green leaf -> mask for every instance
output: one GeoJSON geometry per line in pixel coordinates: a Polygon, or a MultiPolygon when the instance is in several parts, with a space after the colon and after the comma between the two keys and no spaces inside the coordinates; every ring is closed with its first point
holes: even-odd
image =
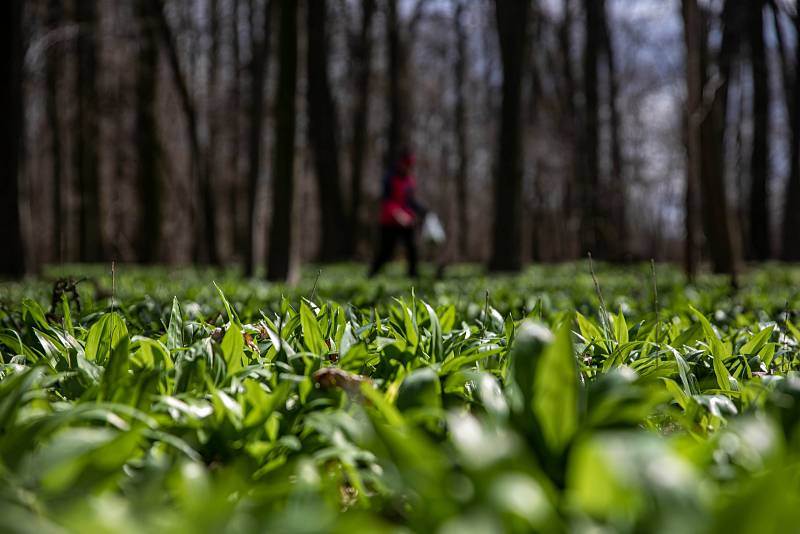
{"type": "Polygon", "coordinates": [[[581,336],[588,342],[605,339],[604,337],[598,328],[594,325],[585,317],[581,314],[576,312],[576,318],[581,336]]]}
{"type": "Polygon", "coordinates": [[[411,309],[402,302],[398,300],[402,313],[405,338],[409,345],[410,352],[415,352],[419,342],[419,334],[417,325],[411,309]]]}
{"type": "Polygon", "coordinates": [[[620,308],[619,312],[614,321],[614,331],[616,340],[620,344],[625,344],[629,342],[629,338],[628,329],[625,318],[621,308],[620,308]]]}
{"type": "Polygon", "coordinates": [[[701,324],[707,342],[711,350],[715,357],[726,358],[731,357],[731,351],[720,339],[714,330],[707,318],[699,311],[693,307],[689,306],[691,310],[698,319],[701,324]]]}
{"type": "Polygon", "coordinates": [[[229,322],[237,325],[241,330],[241,323],[238,316],[221,289],[214,281],[214,285],[217,290],[220,297],[226,310],[228,317],[229,322]]]}
{"type": "Polygon", "coordinates": [[[442,332],[447,333],[451,331],[455,323],[456,315],[456,311],[455,306],[451,304],[445,307],[443,312],[442,310],[439,318],[442,332]]]}
{"type": "Polygon", "coordinates": [[[127,343],[128,332],[125,324],[121,317],[115,312],[105,314],[96,322],[90,328],[86,343],[85,354],[87,360],[103,364],[107,361],[116,345],[125,337],[127,343]]]}
{"type": "Polygon", "coordinates": [[[429,353],[432,361],[440,361],[443,355],[442,345],[443,347],[442,329],[437,315],[434,309],[427,303],[423,302],[430,319],[430,328],[431,332],[429,353]]]}
{"type": "Polygon", "coordinates": [[[413,408],[441,408],[442,404],[441,393],[441,386],[438,375],[431,367],[425,367],[414,370],[412,373],[405,377],[399,389],[396,404],[397,408],[403,411],[413,408]]]}
{"type": "Polygon", "coordinates": [[[71,313],[68,299],[66,294],[61,294],[61,304],[63,317],[63,321],[64,327],[70,336],[75,336],[74,328],[71,317],[71,313]]]}
{"type": "Polygon", "coordinates": [[[763,329],[756,334],[752,336],[750,340],[741,348],[740,353],[749,356],[757,355],[766,344],[770,338],[774,330],[774,324],[768,327],[763,329]]]}
{"type": "Polygon", "coordinates": [[[184,346],[183,333],[183,322],[179,303],[177,297],[173,297],[173,302],[169,325],[168,324],[166,344],[167,349],[171,351],[184,346]]]}
{"type": "Polygon", "coordinates": [[[317,355],[323,355],[328,353],[328,348],[323,337],[317,318],[312,310],[307,305],[305,301],[302,301],[300,307],[300,320],[302,327],[303,337],[306,348],[311,352],[317,355]]]}
{"type": "Polygon", "coordinates": [[[573,437],[578,427],[578,407],[579,391],[578,372],[573,349],[569,324],[565,322],[556,335],[555,341],[545,348],[537,365],[533,388],[533,410],[542,428],[546,442],[551,450],[558,452],[563,450],[566,445],[573,437]]]}
{"type": "Polygon", "coordinates": [[[231,323],[224,336],[220,347],[227,366],[227,370],[228,376],[232,375],[242,368],[242,363],[244,356],[244,342],[241,329],[233,323],[231,323]]]}
{"type": "Polygon", "coordinates": [[[112,348],[111,354],[105,368],[102,380],[103,399],[111,399],[122,392],[122,388],[126,385],[128,374],[130,356],[129,351],[129,341],[127,329],[123,322],[124,335],[121,335],[112,348]]]}

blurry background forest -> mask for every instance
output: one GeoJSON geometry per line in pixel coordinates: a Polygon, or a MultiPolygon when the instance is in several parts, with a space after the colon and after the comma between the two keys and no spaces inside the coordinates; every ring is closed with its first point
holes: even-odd
{"type": "Polygon", "coordinates": [[[745,261],[800,260],[800,17],[794,0],[3,0],[0,9],[2,65],[0,156],[0,271],[8,277],[34,271],[46,263],[116,261],[176,264],[240,265],[248,275],[265,267],[268,278],[285,279],[304,261],[368,260],[375,240],[382,175],[401,145],[415,150],[420,198],[442,218],[449,238],[441,255],[449,261],[486,262],[494,271],[514,271],[527,262],[555,262],[586,256],[612,261],[656,260],[682,262],[689,273],[706,264],[714,271],[733,273],[745,261]]]}

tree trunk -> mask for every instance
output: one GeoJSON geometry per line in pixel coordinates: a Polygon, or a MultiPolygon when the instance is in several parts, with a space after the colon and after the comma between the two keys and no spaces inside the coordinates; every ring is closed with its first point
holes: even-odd
{"type": "Polygon", "coordinates": [[[23,115],[23,62],[24,58],[23,21],[23,0],[6,0],[0,3],[0,42],[4,51],[0,64],[0,77],[3,81],[0,85],[0,104],[3,108],[3,119],[0,123],[0,241],[3,245],[3,251],[0,255],[0,277],[16,278],[23,275],[25,268],[23,240],[20,221],[19,190],[19,172],[21,164],[21,144],[24,126],[23,115]]]}
{"type": "Polygon", "coordinates": [[[372,51],[372,42],[371,31],[376,5],[375,0],[363,0],[362,5],[362,14],[360,32],[354,42],[351,55],[355,68],[355,104],[353,110],[352,125],[353,129],[351,171],[350,198],[350,215],[348,243],[348,254],[353,255],[356,250],[361,227],[359,215],[361,210],[362,186],[367,143],[372,51]]]}
{"type": "Polygon", "coordinates": [[[521,234],[522,214],[521,210],[522,188],[522,132],[521,87],[527,37],[528,16],[530,4],[527,0],[496,0],[495,6],[503,72],[501,120],[498,143],[499,147],[496,169],[494,199],[493,246],[489,267],[493,271],[515,271],[521,268],[521,234]]]}
{"type": "MultiPolygon", "coordinates": [[[[786,189],[784,211],[782,242],[782,259],[786,261],[800,261],[800,200],[800,45],[796,45],[795,50],[795,64],[793,85],[793,91],[787,95],[787,108],[790,114],[791,147],[790,152],[790,174],[786,189]]],[[[800,35],[800,14],[795,14],[794,19],[796,35],[800,35]]]]}
{"type": "Polygon", "coordinates": [[[218,155],[222,153],[219,132],[219,111],[221,107],[219,91],[220,49],[220,29],[219,0],[208,0],[208,31],[210,42],[208,53],[207,72],[207,89],[205,97],[205,110],[207,134],[204,153],[205,159],[206,179],[203,192],[205,209],[208,216],[204,225],[206,231],[214,234],[212,239],[214,250],[209,250],[209,259],[214,263],[220,264],[219,240],[217,234],[216,218],[217,204],[216,184],[219,182],[218,155]]]}
{"type": "Polygon", "coordinates": [[[136,251],[139,261],[143,263],[155,263],[158,259],[158,248],[161,229],[161,194],[162,188],[159,164],[161,150],[158,138],[156,113],[155,108],[157,89],[158,50],[156,24],[159,15],[153,11],[153,4],[149,2],[136,2],[136,11],[139,29],[138,54],[136,69],[136,105],[135,128],[136,152],[136,176],[139,210],[139,219],[136,251]]]}
{"type": "Polygon", "coordinates": [[[761,0],[750,0],[749,30],[753,86],[753,141],[750,166],[751,180],[749,211],[750,233],[749,231],[750,251],[753,260],[764,261],[770,257],[770,227],[768,201],[768,169],[769,103],[769,76],[764,37],[763,4],[761,0]]]}
{"type": "Polygon", "coordinates": [[[265,3],[263,15],[263,25],[259,37],[255,23],[255,18],[251,12],[251,25],[250,29],[252,46],[252,54],[250,66],[250,83],[248,137],[247,198],[247,232],[245,260],[245,272],[246,276],[252,276],[255,265],[254,249],[255,243],[255,211],[261,165],[262,137],[264,118],[264,94],[265,76],[268,69],[273,2],[270,0],[265,3]]]}
{"type": "MultiPolygon", "coordinates": [[[[64,236],[62,230],[63,221],[62,206],[62,144],[58,104],[58,91],[62,57],[61,45],[54,44],[47,50],[46,65],[46,104],[47,128],[50,134],[51,152],[52,216],[53,223],[52,232],[53,259],[59,263],[64,260],[63,251],[64,236]]],[[[47,27],[50,32],[58,31],[62,23],[63,11],[61,0],[48,0],[47,27]]]]}
{"type": "Polygon", "coordinates": [[[580,226],[581,254],[591,253],[597,258],[608,259],[608,249],[601,226],[604,222],[600,212],[600,185],[599,152],[600,130],[598,80],[599,61],[598,50],[601,45],[602,32],[600,26],[605,2],[596,0],[584,0],[585,18],[585,40],[583,57],[584,71],[584,159],[584,171],[581,176],[583,182],[580,188],[581,222],[580,226]]]}
{"type": "Polygon", "coordinates": [[[386,48],[388,69],[388,98],[389,120],[387,136],[387,150],[385,155],[387,167],[397,160],[399,153],[407,142],[407,120],[405,80],[405,55],[400,28],[397,0],[387,0],[386,28],[387,32],[387,44],[386,48]]]}
{"type": "Polygon", "coordinates": [[[297,14],[298,6],[296,0],[280,0],[279,53],[279,70],[276,100],[276,118],[275,131],[273,191],[273,209],[269,235],[269,250],[267,262],[267,280],[286,280],[289,274],[290,264],[291,227],[294,179],[295,139],[296,122],[295,111],[295,100],[297,76],[297,14]]]}
{"type": "Polygon", "coordinates": [[[469,256],[468,197],[467,187],[468,159],[466,101],[467,35],[463,20],[463,14],[465,5],[464,1],[458,0],[453,20],[456,39],[456,60],[454,66],[454,77],[456,97],[455,110],[455,129],[457,160],[456,185],[457,225],[457,247],[459,260],[463,261],[469,256]]]}
{"type": "Polygon", "coordinates": [[[562,251],[566,257],[573,259],[577,242],[581,240],[575,238],[576,222],[575,216],[576,208],[576,196],[580,198],[581,187],[585,182],[583,175],[585,168],[583,161],[583,131],[582,124],[576,101],[578,90],[573,72],[572,55],[572,40],[571,35],[573,24],[573,17],[571,7],[571,2],[567,1],[564,7],[564,17],[559,27],[558,34],[561,70],[564,83],[560,101],[566,120],[564,126],[566,137],[570,148],[570,152],[566,159],[568,167],[564,179],[564,188],[562,206],[564,233],[566,243],[562,243],[562,251]]]}
{"type": "Polygon", "coordinates": [[[75,168],[80,194],[79,227],[80,241],[80,260],[84,262],[97,262],[103,260],[103,248],[101,226],[101,206],[99,176],[98,146],[99,140],[97,74],[98,52],[97,47],[98,33],[97,0],[85,0],[76,3],[75,10],[76,22],[78,26],[77,45],[77,68],[76,85],[77,97],[75,157],[75,168]]]}
{"type": "Polygon", "coordinates": [[[682,0],[686,54],[685,60],[687,93],[685,122],[687,159],[686,164],[685,219],[685,242],[684,265],[687,277],[691,280],[695,278],[698,265],[696,207],[696,189],[700,179],[702,151],[702,143],[700,134],[702,97],[704,78],[702,67],[702,50],[705,37],[701,15],[695,0],[682,0]]]}
{"type": "Polygon", "coordinates": [[[327,1],[319,0],[306,10],[307,20],[307,100],[309,127],[308,131],[313,157],[314,172],[317,180],[320,212],[320,246],[317,258],[324,263],[345,259],[347,251],[347,220],[344,212],[340,179],[338,125],[336,103],[331,92],[328,69],[327,1]]]}
{"type": "Polygon", "coordinates": [[[609,123],[612,171],[611,180],[607,185],[608,197],[611,208],[607,223],[614,227],[607,230],[605,239],[608,244],[613,259],[617,261],[624,261],[628,254],[627,246],[628,242],[626,211],[627,203],[626,195],[627,185],[624,174],[621,139],[621,122],[618,101],[618,88],[615,55],[609,27],[607,20],[606,5],[604,0],[599,13],[601,18],[599,22],[602,39],[602,50],[606,60],[607,70],[608,95],[610,112],[609,123]]]}
{"type": "Polygon", "coordinates": [[[227,167],[231,177],[228,192],[228,216],[231,222],[231,233],[234,255],[237,259],[246,251],[246,239],[250,234],[249,223],[246,219],[247,212],[245,199],[248,198],[240,172],[240,142],[241,136],[240,123],[242,110],[241,105],[241,57],[239,33],[240,0],[231,0],[230,4],[231,8],[230,18],[231,30],[230,38],[232,71],[232,82],[230,86],[228,118],[231,138],[229,150],[229,157],[227,167]]]}
{"type": "Polygon", "coordinates": [[[163,0],[150,0],[155,15],[159,35],[166,52],[171,73],[178,92],[178,95],[185,118],[190,151],[192,174],[197,177],[197,185],[200,197],[199,205],[204,213],[195,213],[195,242],[194,251],[195,261],[215,264],[218,263],[215,226],[215,206],[211,192],[209,170],[205,164],[200,144],[197,112],[181,67],[177,44],[164,11],[163,0]]]}
{"type": "MultiPolygon", "coordinates": [[[[718,61],[719,74],[716,79],[706,80],[702,92],[709,95],[703,107],[700,126],[701,144],[701,161],[700,186],[704,228],[712,265],[713,272],[729,274],[733,285],[737,284],[738,267],[740,252],[739,234],[733,228],[734,224],[730,216],[725,180],[725,134],[728,85],[731,68],[731,61],[737,45],[737,31],[740,27],[741,19],[736,17],[741,11],[741,5],[734,5],[741,0],[730,0],[726,3],[723,15],[724,30],[718,61]]],[[[708,54],[706,42],[703,38],[702,64],[701,71],[706,79],[708,54]]]]}

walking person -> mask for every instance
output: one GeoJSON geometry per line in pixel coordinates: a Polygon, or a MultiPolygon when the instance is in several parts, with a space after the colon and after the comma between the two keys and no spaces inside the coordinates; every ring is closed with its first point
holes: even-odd
{"type": "Polygon", "coordinates": [[[405,249],[408,266],[408,276],[417,277],[417,248],[415,234],[415,228],[418,220],[424,214],[425,210],[416,198],[416,186],[413,170],[415,159],[412,153],[408,150],[404,150],[398,159],[388,171],[384,180],[381,204],[379,242],[375,258],[369,272],[370,277],[376,275],[386,263],[392,259],[397,241],[401,241],[405,249]]]}

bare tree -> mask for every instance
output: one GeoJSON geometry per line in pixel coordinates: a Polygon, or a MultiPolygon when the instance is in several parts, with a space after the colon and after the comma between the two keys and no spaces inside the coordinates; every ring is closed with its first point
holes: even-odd
{"type": "MultiPolygon", "coordinates": [[[[62,163],[62,145],[58,99],[59,78],[61,74],[62,48],[60,44],[54,43],[48,48],[46,60],[46,114],[51,146],[52,215],[53,219],[52,234],[52,242],[54,258],[59,262],[63,261],[63,246],[64,238],[62,230],[62,184],[63,180],[62,163]]],[[[61,0],[49,0],[47,4],[47,27],[49,32],[55,33],[61,28],[64,14],[61,0]]]]}
{"type": "Polygon", "coordinates": [[[78,26],[76,91],[77,111],[75,117],[75,126],[76,136],[74,161],[80,196],[79,224],[80,236],[80,260],[86,262],[96,262],[103,259],[103,247],[101,227],[101,209],[99,163],[99,119],[97,82],[98,76],[98,21],[96,0],[86,0],[75,3],[75,18],[78,26]]]}
{"type": "Polygon", "coordinates": [[[295,105],[297,74],[297,16],[298,6],[296,0],[279,0],[280,19],[279,23],[278,46],[279,69],[275,113],[276,119],[275,130],[273,192],[273,208],[269,234],[269,249],[267,261],[267,280],[286,280],[289,274],[290,264],[292,206],[294,184],[295,133],[296,128],[295,105]]]}
{"type": "Polygon", "coordinates": [[[353,133],[352,138],[351,172],[350,193],[350,212],[348,252],[351,256],[355,251],[360,231],[359,216],[361,207],[363,175],[367,150],[368,117],[371,82],[372,42],[372,23],[376,7],[376,0],[363,0],[362,5],[361,21],[359,33],[351,39],[351,55],[354,66],[354,81],[355,103],[353,107],[352,124],[353,133]]]}
{"type": "Polygon", "coordinates": [[[308,133],[313,154],[314,171],[317,183],[320,214],[320,245],[318,256],[320,261],[327,262],[344,259],[347,252],[347,222],[343,205],[340,175],[337,107],[331,91],[328,69],[328,58],[327,1],[319,0],[306,10],[307,30],[307,100],[309,123],[308,133]]]}
{"type": "Polygon", "coordinates": [[[155,3],[150,2],[136,2],[136,15],[139,35],[136,67],[136,96],[135,133],[136,155],[136,177],[139,211],[138,217],[137,252],[138,260],[144,263],[151,263],[157,261],[159,237],[161,230],[161,211],[162,181],[160,163],[161,146],[158,137],[155,106],[157,93],[158,45],[157,25],[158,15],[154,10],[155,3]]]}
{"type": "Polygon", "coordinates": [[[231,238],[235,258],[246,251],[246,240],[250,234],[250,222],[246,218],[249,214],[246,209],[241,209],[242,205],[246,205],[245,199],[250,197],[246,193],[240,166],[241,140],[241,117],[242,111],[241,92],[242,78],[240,36],[240,12],[241,0],[230,0],[229,5],[231,10],[228,17],[230,30],[229,37],[229,42],[231,53],[232,75],[232,82],[229,87],[228,110],[230,137],[230,145],[228,155],[227,169],[230,177],[230,185],[228,193],[228,216],[231,223],[231,238]]]}
{"type": "Polygon", "coordinates": [[[685,244],[684,263],[687,276],[691,281],[696,275],[699,258],[697,249],[696,190],[700,180],[702,151],[702,142],[700,132],[702,117],[702,97],[704,78],[702,58],[703,42],[705,38],[702,16],[695,0],[682,0],[682,10],[686,51],[685,61],[687,93],[686,108],[686,147],[687,151],[686,170],[685,214],[685,244]]]}
{"type": "Polygon", "coordinates": [[[604,55],[606,63],[606,79],[608,87],[608,107],[610,111],[609,123],[611,162],[611,179],[605,189],[611,211],[607,221],[613,227],[607,231],[611,239],[610,247],[613,259],[620,261],[627,257],[627,248],[628,238],[626,213],[627,209],[627,184],[624,172],[621,139],[621,123],[618,96],[618,87],[615,52],[607,19],[607,10],[603,1],[603,8],[600,12],[601,19],[599,23],[599,27],[601,34],[601,49],[604,55]]]}
{"type": "Polygon", "coordinates": [[[245,244],[245,275],[252,276],[255,263],[254,253],[255,229],[255,204],[261,167],[262,137],[264,118],[264,89],[266,75],[268,68],[273,5],[272,0],[268,0],[264,5],[261,30],[257,28],[253,11],[250,16],[251,56],[249,68],[250,74],[250,92],[248,106],[249,121],[248,126],[247,191],[247,238],[245,244]]]}
{"type": "Polygon", "coordinates": [[[398,9],[398,0],[386,0],[386,32],[387,42],[386,46],[388,77],[387,105],[389,112],[389,120],[387,132],[387,148],[385,156],[387,166],[397,159],[402,148],[407,145],[409,137],[408,126],[410,122],[408,118],[411,112],[411,104],[408,83],[408,67],[409,47],[417,26],[423,14],[424,0],[417,0],[413,7],[411,17],[404,29],[398,9]]]}
{"type": "Polygon", "coordinates": [[[201,209],[200,213],[194,213],[195,232],[194,237],[194,255],[196,261],[215,264],[219,262],[215,228],[215,205],[211,185],[211,181],[208,168],[203,157],[199,133],[198,114],[185,76],[182,69],[177,44],[165,12],[163,0],[145,0],[153,3],[153,12],[157,17],[156,21],[159,35],[166,52],[169,66],[178,94],[186,123],[192,169],[192,175],[196,177],[198,191],[200,198],[196,205],[201,209]]]}
{"type": "Polygon", "coordinates": [[[0,240],[3,244],[3,252],[0,256],[0,277],[17,277],[22,275],[25,269],[23,243],[20,220],[19,191],[18,179],[21,162],[21,141],[23,137],[23,61],[24,55],[23,24],[23,0],[8,0],[0,3],[0,42],[5,53],[0,61],[0,70],[3,82],[0,86],[0,106],[2,106],[4,119],[0,125],[0,240]]]}
{"type": "Polygon", "coordinates": [[[617,101],[617,88],[614,53],[607,18],[605,0],[584,0],[585,20],[585,35],[583,59],[584,71],[584,138],[583,151],[585,155],[584,171],[578,175],[584,180],[579,193],[582,209],[580,234],[583,252],[590,251],[599,259],[624,259],[626,242],[625,199],[626,184],[624,180],[620,136],[620,122],[617,101]],[[611,175],[605,179],[601,164],[601,133],[603,126],[600,113],[603,106],[600,83],[604,79],[607,84],[607,107],[610,111],[608,122],[609,148],[611,155],[611,175]]]}
{"type": "Polygon", "coordinates": [[[216,199],[217,186],[221,174],[218,167],[219,155],[223,152],[216,147],[221,146],[220,133],[220,119],[219,110],[221,106],[220,99],[220,49],[221,33],[219,0],[208,0],[206,13],[208,28],[209,43],[206,79],[205,109],[206,129],[207,134],[206,145],[204,152],[205,160],[204,164],[207,177],[203,194],[205,207],[212,206],[211,217],[205,223],[207,230],[214,235],[213,241],[215,250],[209,254],[214,263],[220,263],[219,239],[217,235],[217,206],[216,199]]]}
{"type": "Polygon", "coordinates": [[[800,261],[800,216],[800,162],[800,11],[791,14],[794,25],[798,43],[795,47],[794,75],[791,80],[785,80],[784,85],[787,89],[787,106],[790,116],[790,173],[786,188],[782,229],[782,245],[781,256],[784,261],[800,261]]]}
{"type": "Polygon", "coordinates": [[[714,78],[709,76],[709,53],[707,39],[707,19],[694,0],[684,0],[683,9],[686,40],[694,49],[687,46],[687,66],[699,67],[696,71],[687,69],[687,81],[690,105],[689,112],[688,154],[690,171],[699,169],[699,178],[704,230],[714,272],[730,274],[734,286],[737,280],[740,245],[730,217],[724,174],[724,137],[726,118],[728,80],[730,75],[730,62],[735,51],[737,30],[742,20],[735,17],[739,11],[734,3],[741,0],[729,0],[725,5],[723,16],[723,35],[717,63],[717,72],[714,78]]]}
{"type": "Polygon", "coordinates": [[[466,101],[467,37],[465,23],[463,19],[465,4],[464,0],[458,0],[453,18],[455,36],[456,40],[456,59],[454,63],[454,89],[456,94],[455,113],[455,134],[457,159],[456,182],[456,188],[458,256],[462,260],[468,257],[469,253],[468,239],[469,235],[468,218],[468,194],[467,190],[469,162],[467,136],[468,129],[466,113],[466,101]]]}
{"type": "Polygon", "coordinates": [[[749,14],[749,41],[751,57],[753,88],[752,102],[753,116],[753,136],[750,166],[751,184],[749,198],[749,254],[753,259],[761,261],[768,259],[771,255],[770,244],[770,211],[768,207],[768,174],[769,98],[769,73],[764,34],[764,2],[760,0],[750,0],[748,4],[749,14]]]}
{"type": "Polygon", "coordinates": [[[521,114],[522,98],[521,91],[530,5],[529,0],[496,0],[495,5],[503,71],[501,118],[498,143],[499,148],[494,188],[494,213],[492,253],[489,266],[492,271],[516,271],[521,267],[522,177],[522,125],[521,114]]]}

